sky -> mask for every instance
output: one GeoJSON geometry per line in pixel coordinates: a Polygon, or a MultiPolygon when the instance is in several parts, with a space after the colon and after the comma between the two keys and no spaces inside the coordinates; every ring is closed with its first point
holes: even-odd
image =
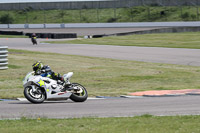
{"type": "Polygon", "coordinates": [[[42,2],[72,2],[75,1],[73,2],[80,1],[110,1],[108,0],[0,0],[0,3],[27,3],[42,2]]]}

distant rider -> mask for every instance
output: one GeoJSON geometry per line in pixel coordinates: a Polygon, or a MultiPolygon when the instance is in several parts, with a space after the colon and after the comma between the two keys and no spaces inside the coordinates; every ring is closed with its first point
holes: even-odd
{"type": "Polygon", "coordinates": [[[47,77],[58,81],[59,80],[63,82],[64,82],[64,78],[58,73],[59,74],[54,73],[48,65],[43,66],[43,64],[39,61],[38,61],[32,65],[33,69],[33,70],[35,73],[35,75],[41,75],[43,77],[47,77]]]}
{"type": "Polygon", "coordinates": [[[34,32],[31,36],[31,41],[33,42],[33,46],[35,43],[37,46],[37,39],[36,41],[37,37],[35,33],[34,32]]]}
{"type": "Polygon", "coordinates": [[[31,36],[32,38],[37,37],[35,33],[34,32],[31,36]]]}

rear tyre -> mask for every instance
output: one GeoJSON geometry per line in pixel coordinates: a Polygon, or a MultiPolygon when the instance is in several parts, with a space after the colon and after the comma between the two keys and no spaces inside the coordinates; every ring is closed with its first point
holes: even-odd
{"type": "Polygon", "coordinates": [[[40,88],[38,88],[38,92],[33,92],[33,90],[31,86],[27,86],[24,90],[24,95],[27,100],[33,103],[37,103],[36,104],[44,102],[45,98],[45,95],[40,88]]]}
{"type": "Polygon", "coordinates": [[[88,94],[86,89],[80,84],[76,83],[72,83],[72,87],[76,88],[70,97],[71,100],[75,102],[85,102],[83,101],[87,100],[88,94]]]}

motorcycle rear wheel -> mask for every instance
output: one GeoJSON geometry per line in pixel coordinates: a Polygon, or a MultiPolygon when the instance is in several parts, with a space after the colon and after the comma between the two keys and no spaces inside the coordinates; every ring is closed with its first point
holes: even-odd
{"type": "Polygon", "coordinates": [[[72,93],[72,95],[70,97],[71,100],[75,102],[85,102],[83,101],[87,100],[88,94],[86,89],[85,88],[85,87],[78,83],[72,83],[72,87],[78,87],[79,91],[74,91],[74,93],[72,93]]]}
{"type": "Polygon", "coordinates": [[[39,93],[33,92],[33,90],[31,86],[27,86],[24,90],[24,95],[27,100],[33,103],[37,103],[35,104],[44,102],[45,98],[45,94],[41,92],[42,93],[39,93]]]}

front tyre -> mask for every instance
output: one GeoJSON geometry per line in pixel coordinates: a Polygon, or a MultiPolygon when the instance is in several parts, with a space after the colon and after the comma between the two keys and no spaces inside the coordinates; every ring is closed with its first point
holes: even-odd
{"type": "Polygon", "coordinates": [[[40,103],[44,102],[45,98],[45,94],[42,92],[40,88],[38,88],[38,92],[33,92],[33,90],[31,86],[26,86],[28,87],[25,87],[24,91],[24,95],[27,100],[33,103],[37,103],[35,104],[40,103]]]}
{"type": "Polygon", "coordinates": [[[72,83],[72,87],[76,89],[74,91],[70,97],[71,100],[75,102],[85,102],[83,101],[87,100],[88,94],[86,89],[80,84],[76,83],[72,83]]]}

